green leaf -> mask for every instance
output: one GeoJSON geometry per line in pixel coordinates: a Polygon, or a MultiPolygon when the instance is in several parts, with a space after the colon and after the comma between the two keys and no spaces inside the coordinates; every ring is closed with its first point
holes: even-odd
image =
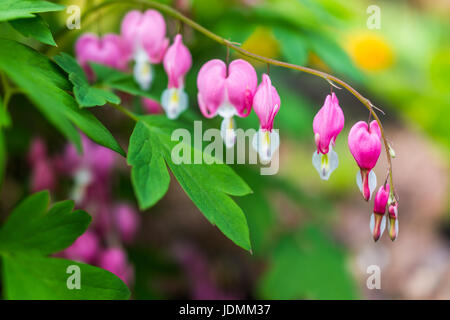
{"type": "Polygon", "coordinates": [[[31,37],[41,42],[49,45],[56,46],[56,44],[53,38],[52,34],[46,21],[45,21],[41,16],[37,15],[32,18],[28,18],[13,20],[9,22],[13,27],[15,29],[19,32],[26,37],[31,37]]]}
{"type": "Polygon", "coordinates": [[[73,57],[65,53],[61,53],[60,55],[54,57],[55,62],[65,71],[68,73],[70,80],[74,86],[73,91],[78,104],[82,107],[88,107],[101,106],[109,102],[116,104],[120,104],[120,98],[112,92],[93,87],[89,83],[85,74],[81,67],[73,57]]]}
{"type": "Polygon", "coordinates": [[[166,165],[168,165],[176,178],[188,196],[211,223],[215,225],[229,238],[239,246],[247,250],[251,248],[247,223],[244,213],[229,196],[240,196],[248,194],[252,191],[248,186],[231,168],[224,164],[175,164],[172,160],[171,154],[173,149],[176,145],[181,146],[196,158],[204,157],[207,162],[213,160],[201,151],[191,147],[190,141],[172,141],[171,137],[173,130],[180,128],[180,124],[170,120],[163,116],[145,116],[137,123],[130,139],[129,150],[127,161],[132,167],[132,183],[141,208],[145,209],[155,203],[166,193],[170,180],[166,165]]]}
{"type": "Polygon", "coordinates": [[[37,299],[41,300],[56,299],[60,300],[73,299],[90,299],[94,300],[117,299],[128,299],[130,295],[130,291],[127,287],[119,278],[108,271],[97,267],[64,259],[43,257],[28,255],[22,255],[12,254],[3,256],[4,291],[7,299],[17,299],[24,300],[37,299]],[[70,277],[74,275],[73,266],[79,266],[80,284],[80,289],[69,289],[68,285],[71,281],[70,277]]]}
{"type": "Polygon", "coordinates": [[[6,152],[6,145],[4,137],[3,132],[0,127],[0,191],[3,179],[6,166],[7,159],[6,152]]]}
{"type": "Polygon", "coordinates": [[[347,54],[335,41],[326,35],[316,32],[307,34],[310,45],[312,49],[324,63],[330,67],[334,71],[339,73],[351,77],[355,81],[361,83],[364,79],[362,72],[356,67],[347,54]]]}
{"type": "Polygon", "coordinates": [[[303,65],[306,63],[308,56],[308,48],[307,41],[299,32],[295,32],[289,29],[280,27],[274,27],[273,31],[281,47],[281,51],[287,62],[298,65],[303,65]]]}
{"type": "Polygon", "coordinates": [[[1,99],[0,100],[0,129],[3,127],[9,127],[11,124],[11,119],[7,109],[6,110],[6,106],[4,106],[1,99]]]}
{"type": "Polygon", "coordinates": [[[27,199],[14,210],[6,223],[0,230],[0,251],[16,252],[38,253],[44,255],[61,251],[72,244],[87,228],[92,218],[86,213],[79,210],[72,212],[74,205],[73,201],[65,201],[54,204],[51,209],[47,211],[49,199],[48,192],[42,192],[34,195],[27,199]]]}
{"type": "Polygon", "coordinates": [[[15,84],[23,89],[38,108],[49,120],[53,125],[57,128],[81,150],[81,143],[79,133],[72,124],[72,122],[90,138],[99,144],[115,151],[122,155],[126,154],[125,153],[109,131],[90,111],[79,108],[76,101],[66,91],[71,90],[72,86],[66,77],[64,73],[45,56],[26,46],[10,40],[4,39],[0,39],[0,69],[4,71],[15,83],[15,84]]]}
{"type": "Polygon", "coordinates": [[[64,10],[65,6],[53,3],[47,1],[23,0],[2,0],[0,3],[0,21],[4,21],[16,19],[21,18],[30,18],[35,17],[34,13],[47,12],[64,10]]]}
{"type": "Polygon", "coordinates": [[[91,66],[96,76],[96,81],[101,84],[106,85],[117,90],[132,94],[149,98],[159,101],[159,97],[154,94],[147,91],[142,90],[138,85],[132,75],[124,73],[112,68],[102,65],[94,63],[90,63],[91,66]]]}
{"type": "Polygon", "coordinates": [[[346,266],[345,255],[331,241],[315,228],[310,226],[303,229],[300,234],[283,236],[274,250],[269,268],[262,277],[259,289],[259,293],[263,299],[355,299],[356,295],[353,279],[346,266]]]}

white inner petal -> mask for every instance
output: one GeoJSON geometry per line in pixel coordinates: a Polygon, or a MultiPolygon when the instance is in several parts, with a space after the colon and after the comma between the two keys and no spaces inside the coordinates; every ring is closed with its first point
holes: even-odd
{"type": "Polygon", "coordinates": [[[380,239],[383,234],[386,227],[386,215],[384,215],[381,222],[380,231],[380,239]]]}
{"type": "MultiPolygon", "coordinates": [[[[376,188],[377,184],[377,179],[375,174],[373,170],[372,169],[369,173],[368,177],[369,181],[369,186],[370,194],[369,201],[371,198],[373,193],[376,188]]],[[[362,194],[364,194],[362,180],[361,171],[358,171],[356,175],[356,182],[362,194]]]]}
{"type": "Polygon", "coordinates": [[[316,151],[313,153],[312,162],[314,166],[318,172],[322,180],[328,180],[332,173],[338,166],[339,161],[338,160],[338,156],[336,152],[332,148],[330,143],[329,151],[326,155],[316,151]]]}
{"type": "Polygon", "coordinates": [[[221,124],[221,136],[226,147],[229,148],[233,147],[236,141],[236,136],[235,129],[236,125],[233,117],[228,117],[224,118],[221,124]]]}
{"type": "Polygon", "coordinates": [[[176,119],[183,111],[187,109],[188,105],[188,97],[186,93],[183,89],[171,88],[163,91],[161,99],[161,104],[166,114],[169,119],[176,119]]]}
{"type": "Polygon", "coordinates": [[[278,130],[276,129],[271,132],[264,130],[260,128],[253,138],[252,143],[253,149],[259,153],[260,159],[262,163],[266,163],[270,162],[274,154],[279,148],[280,140],[278,130]]]}
{"type": "Polygon", "coordinates": [[[236,115],[237,113],[235,108],[231,103],[226,100],[219,106],[219,107],[217,110],[217,114],[224,118],[230,118],[236,115]]]}
{"type": "Polygon", "coordinates": [[[142,90],[148,90],[150,87],[153,80],[153,72],[152,67],[149,61],[147,60],[136,60],[133,71],[134,77],[139,86],[142,90]]]}
{"type": "MultiPolygon", "coordinates": [[[[380,234],[379,238],[381,238],[386,228],[387,221],[386,219],[386,215],[383,215],[383,217],[380,226],[380,234]]],[[[371,234],[374,230],[375,226],[375,215],[376,214],[372,213],[370,219],[369,228],[370,226],[370,230],[371,234]]]]}

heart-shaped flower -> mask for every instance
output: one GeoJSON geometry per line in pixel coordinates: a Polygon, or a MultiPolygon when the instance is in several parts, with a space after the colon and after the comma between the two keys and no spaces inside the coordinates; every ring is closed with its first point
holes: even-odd
{"type": "Polygon", "coordinates": [[[245,60],[239,59],[232,61],[228,68],[224,62],[217,59],[209,61],[203,65],[198,74],[197,81],[198,91],[198,104],[203,115],[208,118],[212,118],[218,114],[224,118],[221,127],[221,134],[225,144],[227,147],[231,147],[235,144],[234,120],[231,118],[236,115],[241,117],[245,117],[249,115],[251,111],[253,100],[257,85],[257,77],[256,72],[252,65],[245,60]]]}
{"type": "Polygon", "coordinates": [[[381,153],[381,133],[377,122],[374,120],[368,125],[366,122],[362,121],[357,122],[351,129],[349,133],[348,140],[349,149],[360,168],[360,172],[357,173],[357,183],[366,201],[368,201],[371,197],[372,193],[376,187],[376,176],[372,169],[374,168],[381,153]]]}

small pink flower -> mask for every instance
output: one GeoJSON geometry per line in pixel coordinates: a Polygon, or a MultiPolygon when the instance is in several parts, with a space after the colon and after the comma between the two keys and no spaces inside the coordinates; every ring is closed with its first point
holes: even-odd
{"type": "Polygon", "coordinates": [[[389,215],[389,221],[388,225],[389,229],[389,235],[392,241],[394,241],[397,239],[399,230],[398,215],[398,203],[395,201],[391,202],[390,200],[389,209],[388,207],[389,215]]]}
{"type": "Polygon", "coordinates": [[[126,254],[121,248],[116,247],[112,247],[105,250],[101,253],[99,258],[98,265],[100,267],[111,272],[117,276],[128,285],[132,284],[134,280],[134,271],[133,267],[129,263],[127,259],[126,254]]]}
{"type": "Polygon", "coordinates": [[[156,64],[161,63],[169,43],[169,41],[166,37],[166,25],[163,17],[157,10],[148,10],[143,13],[136,10],[132,10],[126,14],[122,22],[121,29],[121,34],[128,48],[130,48],[128,58],[129,59],[133,58],[135,62],[133,73],[136,81],[143,90],[148,90],[152,84],[153,78],[152,64],[156,64]]]}
{"type": "Polygon", "coordinates": [[[94,232],[88,230],[83,234],[69,247],[62,252],[62,256],[72,260],[91,264],[95,260],[97,255],[99,252],[99,240],[97,236],[94,232]]]}
{"type": "Polygon", "coordinates": [[[218,114],[224,118],[221,127],[221,132],[224,142],[227,147],[232,147],[235,142],[234,122],[233,116],[247,117],[251,111],[253,100],[257,85],[257,77],[255,69],[247,62],[241,59],[238,59],[231,62],[228,68],[224,62],[214,58],[203,65],[198,74],[197,82],[198,90],[198,104],[203,115],[208,118],[212,118],[218,114]]]}
{"type": "Polygon", "coordinates": [[[145,112],[149,114],[161,114],[163,111],[161,104],[155,100],[148,98],[143,97],[141,100],[141,102],[145,112]]]}
{"type": "Polygon", "coordinates": [[[313,123],[313,129],[315,136],[315,140],[317,147],[317,152],[314,152],[312,160],[314,166],[323,180],[328,180],[331,174],[338,166],[338,158],[337,154],[333,149],[337,137],[344,127],[344,115],[342,110],[339,105],[339,102],[334,92],[330,95],[327,95],[324,104],[315,117],[313,123]]]}
{"type": "Polygon", "coordinates": [[[169,119],[176,119],[182,111],[183,112],[188,106],[188,97],[184,89],[184,78],[186,73],[188,72],[192,65],[192,57],[187,47],[183,44],[181,35],[177,34],[175,37],[174,42],[168,49],[163,60],[164,68],[168,76],[168,89],[164,90],[161,100],[162,106],[166,113],[169,119]]]}
{"type": "Polygon", "coordinates": [[[47,152],[47,148],[44,141],[39,138],[37,138],[32,141],[28,157],[28,160],[31,167],[31,188],[32,192],[36,192],[42,190],[48,189],[49,190],[53,190],[56,185],[56,176],[51,159],[48,158],[47,152]]]}
{"type": "Polygon", "coordinates": [[[389,196],[389,184],[381,186],[378,191],[375,197],[374,202],[374,207],[373,212],[370,219],[370,229],[372,233],[374,240],[377,241],[382,235],[385,229],[386,223],[385,213],[386,211],[386,206],[388,202],[389,196]]]}
{"type": "Polygon", "coordinates": [[[360,168],[360,172],[357,173],[357,183],[366,201],[368,201],[371,197],[372,193],[376,187],[376,176],[372,169],[374,168],[381,152],[381,133],[377,122],[373,120],[368,127],[367,122],[361,121],[357,122],[351,129],[349,133],[348,140],[349,149],[360,168]]]}
{"type": "Polygon", "coordinates": [[[79,37],[76,42],[75,47],[76,58],[87,74],[89,79],[93,80],[94,76],[93,71],[87,62],[93,62],[115,68],[119,70],[126,71],[127,67],[127,52],[123,40],[117,35],[111,34],[107,34],[100,38],[96,34],[86,33],[79,37]]]}
{"type": "Polygon", "coordinates": [[[127,244],[131,243],[134,239],[136,235],[138,229],[139,221],[139,217],[134,208],[127,204],[118,204],[114,209],[113,215],[113,219],[115,227],[115,229],[119,231],[120,236],[123,242],[127,244]]]}
{"type": "Polygon", "coordinates": [[[253,103],[253,107],[256,114],[257,114],[260,121],[260,127],[257,134],[253,137],[253,147],[259,154],[262,161],[267,162],[271,160],[273,153],[279,148],[279,135],[277,130],[273,131],[273,124],[275,116],[279,110],[281,102],[276,89],[272,84],[270,78],[267,74],[263,74],[261,83],[258,87],[254,96],[253,103]]]}

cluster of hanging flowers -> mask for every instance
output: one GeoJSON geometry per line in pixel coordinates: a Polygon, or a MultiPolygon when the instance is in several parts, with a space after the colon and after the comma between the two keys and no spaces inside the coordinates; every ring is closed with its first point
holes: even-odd
{"type": "MultiPolygon", "coordinates": [[[[92,34],[85,34],[78,39],[76,46],[77,59],[90,77],[95,77],[87,62],[91,61],[101,63],[120,70],[127,70],[130,63],[134,62],[133,71],[135,80],[143,90],[149,90],[153,80],[152,65],[162,63],[168,77],[168,87],[162,94],[160,103],[168,118],[175,119],[188,107],[188,97],[184,89],[184,79],[192,64],[192,58],[188,48],[184,45],[180,34],[176,35],[171,46],[166,36],[166,27],[164,19],[158,11],[152,10],[142,12],[134,10],[127,13],[122,22],[121,35],[108,34],[100,38],[92,34]]],[[[239,58],[228,64],[217,58],[204,63],[197,76],[197,100],[201,113],[207,118],[212,118],[218,115],[223,118],[220,129],[223,142],[227,148],[232,148],[236,141],[236,125],[234,117],[248,117],[253,109],[259,118],[260,126],[252,141],[253,148],[258,152],[261,162],[268,163],[279,146],[280,140],[277,130],[273,129],[274,119],[280,108],[280,98],[268,74],[263,74],[259,86],[257,72],[250,63],[239,58]]],[[[312,162],[322,180],[328,180],[333,172],[338,166],[338,155],[333,149],[345,122],[344,115],[336,95],[333,92],[326,97],[324,104],[314,118],[313,127],[314,137],[317,149],[313,154],[312,162]]],[[[367,122],[359,121],[351,128],[348,138],[348,146],[359,168],[356,177],[357,184],[365,200],[369,201],[377,186],[377,179],[373,170],[379,158],[382,146],[380,129],[377,121],[367,122]]],[[[398,235],[398,203],[386,180],[375,196],[373,213],[370,219],[370,229],[376,242],[381,236],[386,226],[386,207],[388,207],[389,222],[388,226],[390,238],[394,241],[398,235]]],[[[144,98],[143,106],[153,114],[158,108],[158,102],[144,98]]]]}
{"type": "MultiPolygon", "coordinates": [[[[334,92],[326,97],[325,102],[323,106],[316,115],[313,122],[313,129],[315,141],[317,148],[313,155],[312,160],[313,165],[316,169],[323,180],[328,180],[331,174],[338,166],[338,156],[333,147],[339,134],[343,129],[345,120],[344,115],[337,98],[334,92]]],[[[382,145],[381,136],[381,132],[377,121],[374,120],[369,123],[362,121],[357,122],[351,129],[348,136],[348,146],[360,170],[356,173],[356,182],[365,200],[369,202],[377,185],[377,179],[373,169],[376,165],[381,152],[382,145]]],[[[386,208],[388,205],[389,211],[389,221],[388,225],[390,238],[393,242],[398,237],[398,222],[397,209],[398,205],[392,191],[390,192],[388,183],[386,178],[386,182],[381,186],[374,199],[374,209],[370,219],[370,228],[375,242],[380,238],[384,231],[386,226],[386,208]]]]}

